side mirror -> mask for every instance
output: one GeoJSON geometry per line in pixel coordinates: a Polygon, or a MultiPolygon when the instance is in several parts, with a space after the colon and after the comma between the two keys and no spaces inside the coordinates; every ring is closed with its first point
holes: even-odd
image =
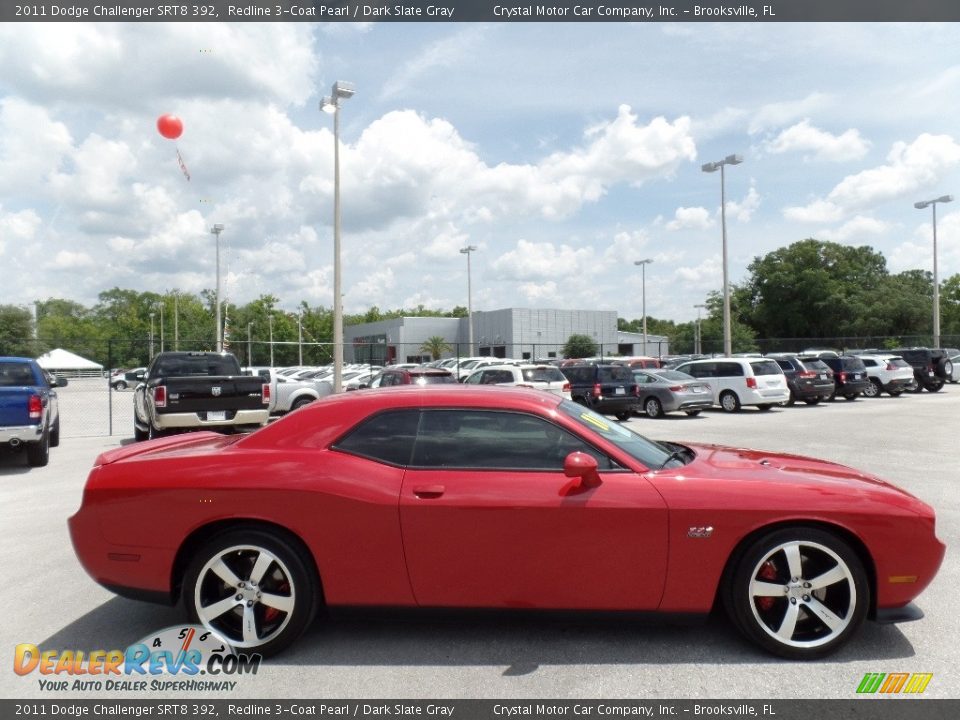
{"type": "Polygon", "coordinates": [[[54,376],[53,381],[53,387],[66,387],[68,384],[68,379],[64,377],[58,376],[54,376]]]}
{"type": "Polygon", "coordinates": [[[599,476],[597,460],[591,455],[580,452],[572,452],[564,459],[564,472],[565,476],[579,480],[579,485],[587,487],[594,487],[599,485],[601,481],[599,476]]]}
{"type": "Polygon", "coordinates": [[[146,372],[139,372],[134,375],[134,377],[137,381],[141,381],[145,380],[146,376],[146,372]]]}

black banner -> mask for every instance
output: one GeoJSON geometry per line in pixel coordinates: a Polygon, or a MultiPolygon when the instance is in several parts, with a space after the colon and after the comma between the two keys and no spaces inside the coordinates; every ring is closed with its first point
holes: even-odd
{"type": "Polygon", "coordinates": [[[0,8],[0,22],[172,22],[272,21],[281,22],[701,22],[901,22],[960,21],[960,3],[955,0],[749,0],[731,2],[672,0],[563,0],[543,3],[512,0],[408,0],[400,2],[358,2],[351,0],[205,0],[178,3],[172,0],[38,0],[34,2],[5,1],[0,8]]]}
{"type": "Polygon", "coordinates": [[[924,700],[917,698],[871,698],[846,700],[443,700],[209,700],[48,700],[26,701],[0,700],[0,716],[7,719],[20,718],[141,718],[145,717],[216,718],[223,720],[250,720],[254,718],[392,718],[396,717],[462,720],[520,720],[524,718],[565,718],[583,720],[694,718],[714,720],[721,718],[768,718],[772,720],[847,719],[854,720],[952,720],[960,715],[960,700],[924,700]]]}

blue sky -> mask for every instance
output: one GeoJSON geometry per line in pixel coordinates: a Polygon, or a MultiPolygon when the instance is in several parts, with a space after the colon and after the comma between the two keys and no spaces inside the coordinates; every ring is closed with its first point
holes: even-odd
{"type": "MultiPolygon", "coordinates": [[[[700,165],[738,152],[746,161],[726,171],[731,281],[741,281],[751,258],[809,236],[883,251],[890,271],[932,267],[930,214],[913,209],[913,202],[960,191],[960,59],[955,26],[930,24],[632,24],[626,23],[144,24],[6,25],[0,33],[0,303],[24,304],[59,296],[92,305],[99,291],[115,286],[162,292],[177,289],[195,292],[214,285],[213,223],[224,223],[224,289],[235,303],[273,292],[288,309],[301,301],[332,306],[332,120],[317,107],[335,79],[353,81],[358,91],[341,113],[345,309],[466,305],[466,261],[458,248],[473,244],[473,308],[537,307],[614,309],[627,318],[641,316],[640,275],[632,261],[647,257],[647,311],[653,317],[689,320],[709,291],[721,289],[720,175],[701,173],[700,165]],[[164,112],[182,117],[186,131],[176,143],[159,137],[154,122],[164,112]],[[177,149],[190,167],[189,183],[176,166],[177,149]]],[[[960,272],[960,207],[943,205],[937,214],[941,277],[960,272]]]]}

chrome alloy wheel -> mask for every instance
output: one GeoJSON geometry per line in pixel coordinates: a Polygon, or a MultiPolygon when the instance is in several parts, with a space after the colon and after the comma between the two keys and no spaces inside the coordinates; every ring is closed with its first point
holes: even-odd
{"type": "Polygon", "coordinates": [[[783,542],[769,550],[752,570],[748,588],[750,608],[758,626],[776,642],[792,648],[807,649],[823,646],[837,639],[855,618],[858,599],[854,573],[845,561],[832,549],[822,544],[806,540],[783,542]]]}
{"type": "Polygon", "coordinates": [[[194,610],[200,623],[221,636],[236,648],[256,648],[274,640],[284,631],[291,619],[297,599],[297,589],[290,568],[275,554],[260,545],[232,545],[219,551],[200,568],[194,588],[194,610]]]}

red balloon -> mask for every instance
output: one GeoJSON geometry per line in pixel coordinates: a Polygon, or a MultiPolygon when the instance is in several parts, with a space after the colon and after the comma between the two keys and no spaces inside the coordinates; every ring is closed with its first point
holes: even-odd
{"type": "Polygon", "coordinates": [[[160,134],[167,139],[176,139],[183,133],[183,123],[179,118],[171,114],[167,114],[158,118],[157,123],[157,127],[160,134]]]}

